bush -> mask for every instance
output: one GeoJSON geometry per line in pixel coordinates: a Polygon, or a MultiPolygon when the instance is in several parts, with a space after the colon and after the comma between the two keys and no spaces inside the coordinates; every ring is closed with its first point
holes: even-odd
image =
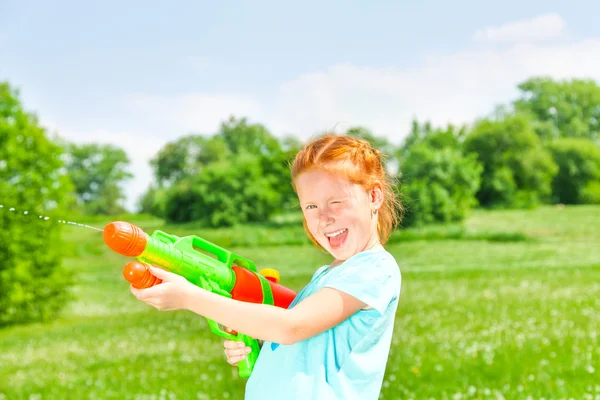
{"type": "Polygon", "coordinates": [[[600,181],[589,181],[584,187],[582,191],[582,202],[588,204],[600,204],[600,181]]]}
{"type": "Polygon", "coordinates": [[[459,149],[451,148],[437,149],[424,144],[413,146],[401,166],[403,186],[401,190],[407,205],[407,211],[405,215],[403,225],[407,226],[438,222],[444,222],[459,221],[465,218],[470,208],[477,204],[475,196],[480,184],[481,166],[477,163],[475,155],[463,156],[459,149]]]}
{"type": "Polygon", "coordinates": [[[559,169],[557,174],[552,181],[552,191],[555,202],[567,204],[598,203],[600,192],[598,188],[600,184],[600,148],[592,140],[577,138],[563,138],[549,143],[548,147],[556,164],[558,165],[559,169]]]}
{"type": "Polygon", "coordinates": [[[161,218],[165,218],[165,208],[166,204],[167,189],[152,184],[148,188],[140,197],[137,204],[139,213],[142,213],[152,215],[161,218]]]}
{"type": "Polygon", "coordinates": [[[481,206],[498,208],[519,207],[532,207],[542,202],[549,202],[552,193],[551,183],[558,170],[549,153],[543,147],[541,141],[532,128],[531,122],[525,115],[509,115],[497,120],[485,120],[479,121],[468,135],[464,143],[464,152],[476,154],[479,161],[483,166],[481,186],[477,194],[477,198],[481,206]]]}
{"type": "Polygon", "coordinates": [[[258,157],[243,154],[230,161],[212,163],[203,168],[198,176],[187,178],[170,188],[167,194],[165,205],[165,216],[169,222],[183,222],[198,221],[212,227],[230,226],[242,223],[265,221],[281,207],[281,193],[270,175],[265,175],[258,157]]]}
{"type": "Polygon", "coordinates": [[[62,169],[60,147],[50,142],[34,116],[23,111],[16,93],[8,84],[0,82],[0,202],[3,206],[0,213],[0,326],[18,323],[47,320],[60,311],[68,298],[67,289],[71,280],[65,269],[61,267],[61,248],[60,225],[54,222],[54,216],[63,211],[72,187],[62,169]],[[39,215],[51,217],[47,222],[39,215]],[[16,207],[15,211],[8,210],[16,207]]]}

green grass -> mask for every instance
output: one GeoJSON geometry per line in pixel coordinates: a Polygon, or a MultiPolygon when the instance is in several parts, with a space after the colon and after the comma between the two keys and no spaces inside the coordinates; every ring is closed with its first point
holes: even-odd
{"type": "MultiPolygon", "coordinates": [[[[382,399],[600,399],[600,348],[597,343],[600,324],[600,207],[546,207],[531,211],[476,211],[464,224],[398,231],[387,246],[402,267],[403,287],[392,347],[382,394],[382,399]]],[[[78,285],[72,289],[77,299],[66,307],[61,317],[52,323],[12,327],[0,331],[0,399],[242,399],[244,382],[234,372],[225,362],[220,338],[210,334],[204,319],[187,312],[159,312],[132,298],[120,270],[128,260],[105,249],[99,232],[70,226],[66,228],[68,257],[65,264],[75,273],[78,285]]],[[[287,222],[259,226],[209,230],[192,225],[170,226],[144,217],[136,222],[146,230],[161,229],[178,235],[197,234],[254,260],[260,267],[278,267],[284,284],[297,290],[307,283],[315,269],[329,260],[327,256],[308,245],[301,226],[287,222]]],[[[97,220],[96,227],[108,222],[97,220]]]]}

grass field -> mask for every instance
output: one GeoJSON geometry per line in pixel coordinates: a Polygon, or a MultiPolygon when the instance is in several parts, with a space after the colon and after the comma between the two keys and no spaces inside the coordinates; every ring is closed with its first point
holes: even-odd
{"type": "MultiPolygon", "coordinates": [[[[565,207],[546,207],[531,211],[476,211],[464,224],[399,231],[392,237],[388,250],[397,258],[403,273],[403,286],[394,337],[381,399],[600,399],[600,349],[597,344],[600,325],[600,207],[565,207]]],[[[55,322],[0,329],[0,399],[243,399],[244,382],[225,361],[221,339],[210,333],[204,319],[187,312],[158,312],[133,298],[120,272],[127,259],[105,249],[100,233],[76,227],[66,227],[67,265],[75,274],[77,285],[73,290],[75,299],[55,322]]],[[[326,255],[309,246],[300,225],[282,221],[279,225],[213,231],[187,226],[164,226],[156,220],[141,220],[138,224],[148,231],[159,228],[175,234],[198,234],[253,260],[261,267],[279,268],[283,284],[297,290],[307,283],[315,269],[329,260],[326,255]]],[[[95,221],[98,228],[108,221],[95,221]]]]}

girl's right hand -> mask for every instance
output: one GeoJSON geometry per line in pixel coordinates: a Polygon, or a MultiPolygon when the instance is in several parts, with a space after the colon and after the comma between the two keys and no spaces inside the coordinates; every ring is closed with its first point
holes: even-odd
{"type": "Polygon", "coordinates": [[[244,342],[228,340],[224,340],[225,353],[227,357],[227,362],[233,366],[237,366],[237,363],[242,360],[245,359],[247,354],[250,353],[251,348],[249,346],[245,346],[244,342]]]}

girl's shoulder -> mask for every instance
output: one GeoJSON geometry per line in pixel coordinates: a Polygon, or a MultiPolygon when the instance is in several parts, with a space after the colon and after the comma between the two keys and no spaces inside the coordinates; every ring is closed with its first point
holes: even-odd
{"type": "Polygon", "coordinates": [[[375,274],[382,274],[394,277],[400,277],[400,271],[399,266],[395,258],[383,247],[364,251],[357,253],[343,262],[337,265],[332,267],[328,264],[320,267],[315,271],[311,279],[311,283],[317,280],[321,277],[329,277],[339,275],[344,275],[350,273],[356,276],[366,274],[370,275],[375,274]]]}
{"type": "Polygon", "coordinates": [[[393,301],[399,297],[401,286],[401,277],[399,267],[394,257],[388,252],[382,248],[358,253],[335,268],[325,279],[322,286],[333,288],[349,294],[361,300],[371,308],[375,309],[379,315],[383,315],[393,301]]]}
{"type": "Polygon", "coordinates": [[[329,265],[323,265],[316,270],[311,278],[312,281],[324,272],[329,268],[329,265]]]}
{"type": "Polygon", "coordinates": [[[372,272],[379,270],[379,271],[389,273],[396,270],[399,274],[399,266],[394,256],[382,247],[364,251],[356,254],[337,267],[341,270],[346,269],[356,269],[365,268],[372,272]]]}

